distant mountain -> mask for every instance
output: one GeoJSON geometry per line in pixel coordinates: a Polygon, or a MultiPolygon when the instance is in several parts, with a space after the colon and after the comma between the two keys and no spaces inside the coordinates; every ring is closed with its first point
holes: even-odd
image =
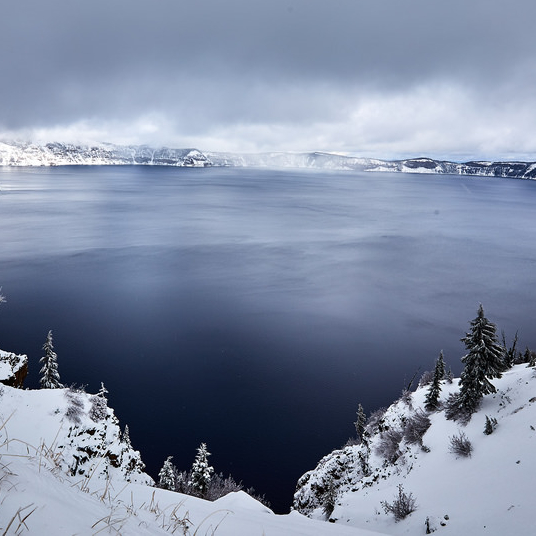
{"type": "Polygon", "coordinates": [[[329,153],[314,152],[310,153],[269,153],[249,154],[213,153],[207,152],[207,157],[212,161],[213,165],[224,166],[264,168],[301,168],[335,170],[348,170],[378,172],[391,172],[466,175],[531,179],[536,179],[536,162],[472,162],[460,163],[430,159],[425,157],[392,161],[376,159],[353,157],[329,153]]]}
{"type": "Polygon", "coordinates": [[[204,152],[194,149],[155,148],[143,145],[139,146],[133,145],[125,146],[109,144],[79,145],[60,143],[39,144],[18,142],[0,142],[0,166],[51,166],[74,165],[149,165],[191,167],[238,167],[278,169],[283,168],[330,170],[352,170],[356,171],[443,174],[536,179],[536,162],[491,162],[473,161],[462,163],[431,159],[425,157],[391,161],[347,156],[338,154],[318,152],[302,153],[275,152],[251,154],[212,152],[204,152]]]}
{"type": "Polygon", "coordinates": [[[0,166],[51,166],[74,165],[158,165],[188,167],[203,167],[212,165],[205,155],[195,149],[183,149],[153,148],[146,146],[124,146],[108,144],[90,145],[76,145],[53,142],[42,145],[30,143],[8,142],[0,142],[0,166]]]}

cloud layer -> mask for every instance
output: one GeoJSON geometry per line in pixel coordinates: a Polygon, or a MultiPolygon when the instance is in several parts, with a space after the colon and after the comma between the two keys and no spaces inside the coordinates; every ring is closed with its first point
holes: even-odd
{"type": "Polygon", "coordinates": [[[226,0],[115,0],[84,2],[68,0],[6,0],[0,25],[0,67],[2,71],[0,129],[6,135],[69,141],[103,141],[194,146],[208,150],[328,150],[382,157],[428,155],[439,157],[536,157],[536,92],[536,52],[532,25],[536,12],[534,0],[453,0],[441,3],[428,0],[337,0],[330,2],[311,0],[226,0]]]}

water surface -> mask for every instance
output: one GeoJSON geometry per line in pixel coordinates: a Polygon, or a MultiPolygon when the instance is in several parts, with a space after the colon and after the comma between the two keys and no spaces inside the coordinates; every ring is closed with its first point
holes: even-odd
{"type": "Polygon", "coordinates": [[[0,169],[0,284],[9,302],[0,308],[0,348],[29,354],[31,370],[28,386],[37,386],[41,345],[52,328],[62,381],[86,385],[95,392],[103,381],[122,424],[129,424],[132,439],[154,477],[169,454],[179,468],[188,469],[200,442],[207,441],[215,468],[266,494],[277,511],[288,510],[296,479],[351,435],[359,401],[368,412],[396,398],[416,370],[431,369],[440,349],[457,374],[464,348],[459,341],[482,301],[488,316],[511,337],[518,328],[521,344],[535,347],[536,261],[535,182],[428,175],[341,173],[222,169],[182,169],[147,167],[67,167],[45,169],[0,169]]]}

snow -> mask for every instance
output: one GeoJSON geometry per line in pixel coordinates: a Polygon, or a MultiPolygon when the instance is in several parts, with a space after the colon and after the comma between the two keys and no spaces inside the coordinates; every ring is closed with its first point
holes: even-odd
{"type": "Polygon", "coordinates": [[[279,516],[243,492],[232,493],[214,502],[204,500],[153,487],[151,478],[143,472],[139,453],[133,450],[120,432],[119,424],[110,407],[97,422],[90,417],[94,395],[68,389],[22,390],[0,385],[0,534],[27,534],[39,536],[114,534],[144,535],[171,534],[234,536],[261,534],[268,536],[342,535],[373,536],[373,532],[310,519],[296,512],[279,516]],[[72,415],[73,399],[77,401],[79,412],[72,415]],[[80,461],[86,453],[89,459],[80,461]]]}
{"type": "MultiPolygon", "coordinates": [[[[354,471],[351,454],[359,451],[358,445],[331,454],[332,458],[339,457],[339,463],[347,464],[346,472],[342,472],[342,483],[332,518],[337,520],[336,524],[371,529],[390,534],[424,534],[426,517],[441,535],[469,534],[473,536],[514,534],[521,536],[534,535],[533,502],[532,493],[536,471],[536,371],[523,365],[516,366],[499,379],[493,380],[497,393],[485,396],[480,408],[465,427],[445,419],[443,411],[430,414],[432,424],[423,437],[423,443],[431,451],[425,452],[417,445],[400,444],[403,454],[394,465],[387,465],[375,454],[371,455],[372,477],[352,481],[350,473],[354,471]],[[399,484],[416,498],[417,510],[399,523],[383,511],[381,501],[393,502],[399,484]],[[449,451],[450,438],[462,430],[471,442],[474,450],[470,458],[457,457],[449,451]],[[483,433],[486,414],[498,420],[497,428],[490,436],[483,433]]],[[[387,425],[395,426],[418,408],[423,409],[427,386],[413,393],[411,409],[401,400],[390,407],[384,418],[387,425]]],[[[302,500],[307,487],[311,493],[313,482],[319,483],[324,479],[333,463],[328,455],[309,476],[309,480],[302,492],[302,500]]],[[[456,379],[452,385],[443,383],[442,400],[458,388],[456,379]]],[[[321,508],[316,507],[311,514],[314,518],[322,518],[321,508]]]]}
{"type": "Polygon", "coordinates": [[[26,355],[18,355],[13,353],[0,350],[0,382],[9,380],[13,378],[18,371],[27,365],[28,360],[26,355]]]}
{"type": "MultiPolygon", "coordinates": [[[[23,390],[0,385],[0,533],[51,536],[106,533],[142,535],[149,534],[214,534],[224,536],[263,534],[268,536],[351,535],[355,536],[425,534],[425,521],[441,535],[501,536],[508,534],[527,536],[534,534],[532,489],[536,463],[536,370],[521,363],[493,381],[498,392],[484,396],[481,406],[466,426],[446,419],[443,410],[428,414],[432,423],[422,437],[422,444],[409,444],[403,439],[399,446],[401,454],[393,463],[386,463],[378,451],[383,435],[378,431],[370,435],[369,475],[363,476],[358,454],[364,450],[362,445],[348,446],[325,456],[315,469],[300,479],[295,505],[307,513],[309,518],[296,511],[286,515],[278,515],[242,491],[229,494],[213,502],[153,487],[151,478],[144,473],[140,456],[125,438],[111,408],[96,413],[91,411],[98,397],[100,407],[105,398],[70,389],[23,390]],[[393,502],[399,486],[416,498],[417,509],[399,523],[383,510],[382,502],[393,502]],[[335,483],[337,491],[336,505],[328,523],[316,495],[329,478],[335,483]],[[458,457],[450,451],[450,437],[465,433],[474,448],[471,457],[458,457]],[[497,419],[497,428],[489,436],[483,433],[486,416],[497,419]]],[[[382,430],[401,428],[416,411],[423,410],[428,386],[424,386],[388,407],[381,419],[382,430]]],[[[443,379],[440,400],[459,389],[456,379],[450,384],[443,379]]]]}

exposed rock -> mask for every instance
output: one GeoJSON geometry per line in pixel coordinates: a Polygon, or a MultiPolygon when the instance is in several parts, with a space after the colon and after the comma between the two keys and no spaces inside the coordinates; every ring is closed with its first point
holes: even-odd
{"type": "Polygon", "coordinates": [[[13,387],[22,388],[23,384],[28,372],[28,359],[26,355],[20,355],[0,350],[0,383],[13,387]]]}

